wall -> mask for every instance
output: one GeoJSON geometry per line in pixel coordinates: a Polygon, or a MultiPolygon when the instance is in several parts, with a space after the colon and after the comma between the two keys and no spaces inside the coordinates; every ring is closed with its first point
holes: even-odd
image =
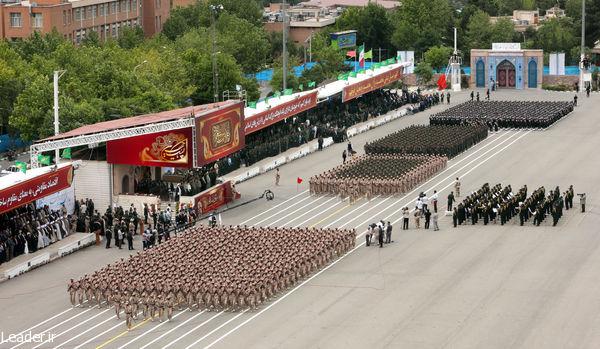
{"type": "Polygon", "coordinates": [[[543,84],[552,85],[563,85],[572,86],[574,89],[575,82],[576,84],[579,80],[579,76],[565,75],[561,76],[557,75],[547,75],[543,76],[543,84]]]}
{"type": "Polygon", "coordinates": [[[109,205],[110,197],[109,189],[110,187],[110,165],[102,161],[89,161],[83,160],[81,166],[75,170],[73,185],[75,189],[75,198],[78,200],[88,198],[92,198],[95,204],[95,208],[101,213],[103,213],[109,205]]]}

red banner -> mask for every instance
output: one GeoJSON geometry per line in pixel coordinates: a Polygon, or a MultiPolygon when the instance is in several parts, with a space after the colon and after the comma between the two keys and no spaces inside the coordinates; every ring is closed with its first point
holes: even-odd
{"type": "Polygon", "coordinates": [[[24,181],[0,191],[0,214],[55,193],[71,186],[73,178],[73,167],[69,165],[47,173],[24,181]]]}
{"type": "Polygon", "coordinates": [[[208,115],[200,117],[196,119],[197,161],[198,167],[215,161],[243,148],[245,144],[245,135],[243,125],[244,118],[243,111],[243,101],[230,106],[216,111],[208,115]]]}
{"type": "Polygon", "coordinates": [[[304,95],[295,99],[276,106],[274,106],[267,110],[254,115],[245,119],[245,134],[249,134],[269,126],[282,120],[317,106],[317,91],[314,92],[304,95]]]}
{"type": "Polygon", "coordinates": [[[121,164],[147,166],[173,167],[192,167],[192,159],[193,149],[191,128],[185,128],[131,137],[107,142],[107,162],[114,164],[121,164]]]}
{"type": "Polygon", "coordinates": [[[343,102],[346,102],[367,93],[383,87],[402,78],[403,67],[398,67],[370,78],[353,84],[348,86],[344,87],[342,97],[343,102]]]}
{"type": "Polygon", "coordinates": [[[194,204],[198,209],[201,214],[204,214],[213,211],[226,204],[233,201],[235,199],[239,198],[239,195],[233,193],[231,180],[226,182],[218,185],[203,192],[199,194],[194,197],[194,204]]]}

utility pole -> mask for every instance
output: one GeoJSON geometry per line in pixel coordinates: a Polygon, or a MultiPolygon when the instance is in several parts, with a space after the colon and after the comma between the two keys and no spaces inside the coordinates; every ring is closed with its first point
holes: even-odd
{"type": "Polygon", "coordinates": [[[216,19],[215,17],[218,12],[223,9],[223,6],[219,4],[220,5],[210,5],[212,25],[212,38],[211,42],[212,56],[213,82],[214,98],[215,103],[219,101],[218,72],[217,56],[216,47],[217,46],[216,39],[216,19]]]}
{"type": "Polygon", "coordinates": [[[287,24],[286,5],[286,1],[284,0],[282,2],[283,31],[282,29],[283,35],[283,42],[282,46],[283,48],[282,52],[283,58],[283,89],[284,91],[287,87],[287,24]]]}
{"type": "MultiPolygon", "coordinates": [[[[60,125],[59,120],[59,80],[66,71],[64,70],[54,71],[53,78],[53,82],[54,112],[54,126],[55,136],[60,133],[59,126],[60,125]]],[[[56,148],[55,153],[55,164],[58,164],[60,159],[60,150],[56,148]]]]}
{"type": "Polygon", "coordinates": [[[584,64],[585,54],[585,0],[582,0],[582,9],[581,32],[581,49],[580,68],[579,91],[584,93],[585,89],[585,79],[584,79],[586,71],[584,64]]]}

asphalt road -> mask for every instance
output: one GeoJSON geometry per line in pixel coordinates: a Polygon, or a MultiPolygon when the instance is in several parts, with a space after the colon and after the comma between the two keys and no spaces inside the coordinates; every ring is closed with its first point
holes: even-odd
{"type": "MultiPolygon", "coordinates": [[[[137,321],[135,329],[127,333],[124,323],[115,319],[113,309],[71,308],[66,291],[66,280],[92,271],[104,264],[125,256],[128,252],[94,247],[74,254],[0,285],[0,329],[3,335],[25,333],[53,333],[53,341],[31,344],[0,343],[1,348],[342,348],[594,348],[600,347],[600,275],[595,269],[600,261],[600,221],[594,199],[600,196],[600,155],[600,95],[594,95],[589,99],[580,97],[580,106],[571,114],[547,130],[502,130],[449,162],[445,170],[407,195],[363,200],[351,205],[334,197],[311,197],[308,193],[308,177],[341,163],[341,153],[346,144],[340,144],[281,167],[282,185],[274,188],[274,174],[269,173],[237,185],[246,199],[253,198],[269,188],[275,192],[275,200],[268,202],[262,200],[228,211],[222,215],[224,224],[335,227],[356,228],[359,236],[354,250],[256,311],[240,313],[177,311],[172,322],[137,321]],[[461,177],[463,193],[475,190],[485,183],[511,185],[516,189],[527,183],[530,192],[542,185],[549,189],[559,185],[563,191],[572,184],[577,192],[587,192],[588,198],[587,213],[581,214],[576,199],[575,210],[568,210],[555,228],[546,221],[539,228],[528,224],[522,228],[515,220],[506,225],[470,225],[452,229],[450,217],[441,217],[439,232],[421,229],[400,230],[401,208],[412,204],[418,192],[432,193],[435,188],[441,195],[441,208],[456,176],[461,177]],[[382,248],[363,246],[366,225],[381,219],[394,223],[393,243],[382,248]],[[302,185],[296,186],[297,176],[306,179],[302,185]]],[[[355,149],[361,150],[365,141],[377,138],[411,124],[427,122],[428,115],[445,107],[439,106],[428,112],[405,117],[351,139],[355,149]]],[[[573,94],[535,91],[501,91],[492,96],[497,99],[542,100],[570,100],[573,94]]],[[[453,95],[453,104],[465,99],[468,92],[453,95]]]]}

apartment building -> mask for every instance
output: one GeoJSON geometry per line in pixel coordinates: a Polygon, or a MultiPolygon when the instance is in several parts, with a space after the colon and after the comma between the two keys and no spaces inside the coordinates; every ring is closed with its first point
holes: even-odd
{"type": "Polygon", "coordinates": [[[171,8],[190,5],[194,0],[39,0],[33,1],[24,0],[15,2],[0,4],[0,38],[5,38],[11,40],[29,37],[33,32],[50,33],[54,28],[66,38],[76,43],[80,42],[92,31],[97,32],[101,40],[105,40],[109,38],[117,38],[125,27],[141,26],[146,36],[150,37],[161,31],[164,23],[168,19],[171,8]]]}

